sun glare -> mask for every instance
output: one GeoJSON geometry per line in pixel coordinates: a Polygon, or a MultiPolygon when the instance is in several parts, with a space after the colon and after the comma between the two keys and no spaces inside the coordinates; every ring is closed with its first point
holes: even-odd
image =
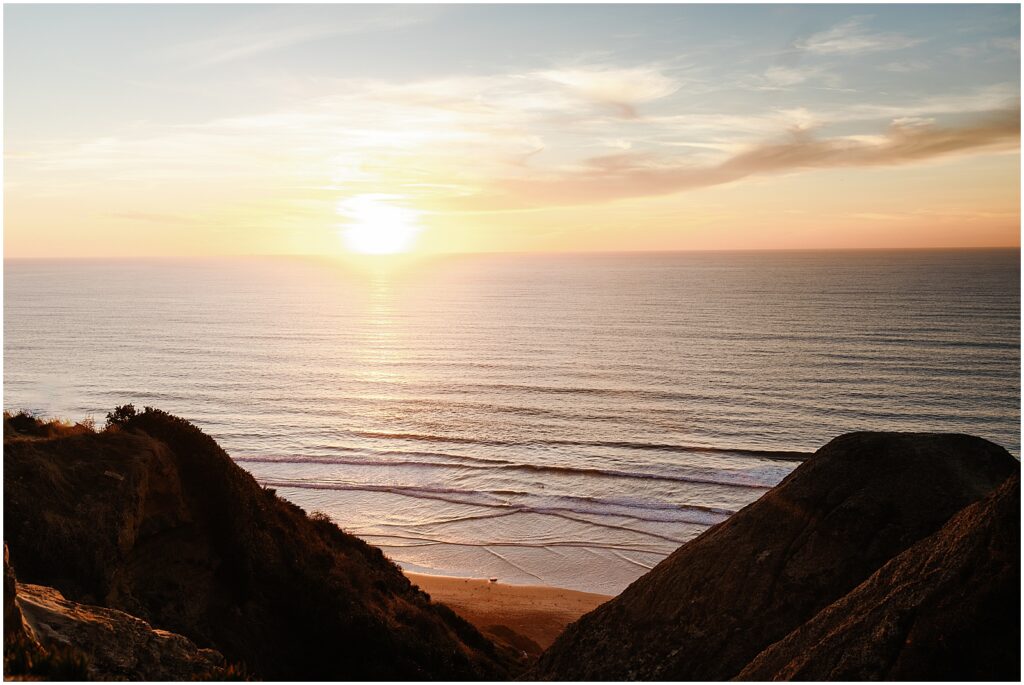
{"type": "Polygon", "coordinates": [[[421,229],[418,211],[399,205],[395,201],[402,198],[392,195],[373,194],[356,196],[340,201],[337,206],[337,214],[348,220],[339,232],[347,248],[354,253],[378,255],[395,254],[410,251],[421,229]]]}

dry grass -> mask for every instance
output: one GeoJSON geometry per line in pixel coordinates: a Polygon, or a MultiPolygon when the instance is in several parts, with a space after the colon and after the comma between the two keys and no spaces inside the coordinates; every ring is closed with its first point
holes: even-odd
{"type": "Polygon", "coordinates": [[[44,648],[23,633],[19,633],[4,640],[3,670],[5,679],[68,681],[79,681],[86,680],[88,676],[88,658],[80,651],[68,646],[54,645],[44,648]]]}
{"type": "Polygon", "coordinates": [[[87,434],[95,432],[95,422],[91,419],[85,419],[80,422],[74,422],[64,419],[57,418],[46,420],[35,417],[24,411],[13,413],[4,411],[4,440],[27,440],[50,439],[87,434]]]}

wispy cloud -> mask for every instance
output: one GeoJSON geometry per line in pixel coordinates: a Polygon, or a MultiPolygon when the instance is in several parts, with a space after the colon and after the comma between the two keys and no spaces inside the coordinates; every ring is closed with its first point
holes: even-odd
{"type": "Polygon", "coordinates": [[[166,51],[167,56],[176,60],[182,60],[194,67],[207,67],[235,61],[309,42],[334,36],[351,35],[404,28],[426,21],[437,13],[428,6],[358,5],[345,7],[347,15],[344,21],[319,19],[315,16],[303,17],[292,12],[269,11],[258,14],[246,21],[219,28],[215,35],[178,44],[166,51]]]}
{"type": "Polygon", "coordinates": [[[628,117],[607,108],[612,103],[634,107],[668,97],[680,86],[654,66],[626,68],[587,66],[571,70],[449,77],[400,83],[369,80],[338,80],[324,86],[331,95],[300,100],[279,111],[176,126],[152,124],[114,136],[78,141],[46,141],[9,147],[10,178],[37,179],[37,188],[73,188],[84,182],[148,189],[165,185],[215,204],[246,197],[274,197],[286,202],[309,202],[311,197],[392,192],[401,194],[422,209],[472,211],[599,203],[611,199],[669,194],[761,175],[840,166],[896,165],[970,151],[1011,148],[1018,146],[1019,94],[1015,84],[988,87],[972,92],[884,103],[867,102],[830,108],[779,107],[743,114],[707,110],[628,117]],[[1001,115],[982,119],[979,114],[998,110],[1001,115]],[[595,148],[615,154],[594,155],[595,148]]]}
{"type": "Polygon", "coordinates": [[[930,68],[930,64],[926,61],[922,60],[908,60],[904,61],[896,61],[887,63],[879,67],[881,70],[899,74],[914,73],[926,70],[930,68]]]}
{"type": "Polygon", "coordinates": [[[1019,85],[1014,83],[998,83],[963,92],[923,97],[905,97],[892,102],[882,103],[865,102],[841,107],[823,108],[817,112],[822,119],[839,122],[845,122],[885,119],[897,119],[901,117],[927,116],[941,114],[968,114],[1009,109],[1019,105],[1020,97],[1019,85]]]}
{"type": "Polygon", "coordinates": [[[193,66],[206,67],[241,59],[321,38],[335,35],[334,27],[310,25],[252,31],[219,36],[182,45],[174,51],[184,56],[193,66]]]}
{"type": "Polygon", "coordinates": [[[496,185],[493,197],[485,198],[485,203],[505,202],[513,206],[586,204],[614,199],[660,195],[733,182],[750,176],[783,173],[814,168],[897,165],[911,163],[981,149],[1019,149],[1020,109],[1016,108],[990,114],[976,121],[957,127],[942,127],[920,120],[895,122],[883,133],[872,136],[852,136],[820,139],[805,131],[795,131],[785,141],[755,145],[715,165],[692,166],[646,153],[624,153],[591,158],[582,169],[570,173],[550,174],[542,178],[506,180],[496,185]]]}
{"type": "Polygon", "coordinates": [[[631,108],[674,91],[676,84],[653,68],[623,68],[588,66],[573,69],[485,76],[458,76],[407,82],[345,79],[319,85],[334,94],[303,99],[280,111],[212,120],[206,123],[170,126],[153,125],[119,135],[80,141],[42,141],[28,148],[9,148],[8,160],[23,155],[26,165],[49,174],[62,173],[68,178],[85,170],[113,180],[237,178],[299,170],[304,181],[307,177],[362,183],[381,176],[386,168],[389,179],[424,185],[420,170],[428,168],[446,184],[448,175],[490,178],[508,166],[520,167],[547,147],[545,137],[583,126],[596,139],[620,135],[621,112],[606,111],[609,104],[631,108]]]}
{"type": "Polygon", "coordinates": [[[745,80],[753,90],[792,90],[811,83],[816,83],[828,88],[836,89],[840,87],[841,82],[837,75],[820,65],[800,65],[796,66],[776,66],[770,67],[761,73],[753,75],[745,80]]]}
{"type": "Polygon", "coordinates": [[[763,75],[764,79],[769,85],[783,87],[795,85],[803,83],[820,72],[820,68],[773,67],[766,70],[763,75]]]}
{"type": "Polygon", "coordinates": [[[988,38],[968,44],[956,46],[950,49],[950,53],[962,59],[974,59],[984,57],[991,58],[1019,56],[1020,48],[1020,41],[1018,37],[998,36],[988,38]]]}
{"type": "Polygon", "coordinates": [[[794,47],[812,53],[823,55],[856,54],[861,53],[903,49],[919,44],[923,40],[896,33],[871,32],[866,25],[868,17],[853,17],[824,31],[812,35],[795,43],[794,47]]]}
{"type": "Polygon", "coordinates": [[[653,67],[621,68],[596,66],[598,67],[558,69],[535,72],[534,77],[563,86],[570,92],[587,99],[614,107],[626,118],[635,118],[637,105],[669,96],[679,90],[680,84],[659,70],[653,67]]]}
{"type": "Polygon", "coordinates": [[[986,46],[992,50],[1005,50],[1020,53],[1020,39],[1015,37],[994,37],[986,40],[986,46]]]}

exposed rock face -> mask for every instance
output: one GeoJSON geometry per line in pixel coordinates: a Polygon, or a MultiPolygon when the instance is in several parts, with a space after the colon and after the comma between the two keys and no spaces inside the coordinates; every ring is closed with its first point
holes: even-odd
{"type": "Polygon", "coordinates": [[[60,644],[75,648],[88,655],[87,670],[90,680],[135,680],[170,681],[208,679],[222,679],[226,673],[223,656],[211,649],[199,649],[189,640],[176,634],[154,629],[145,622],[120,611],[70,602],[54,589],[42,586],[19,584],[17,601],[28,625],[44,647],[60,644]]]}
{"type": "Polygon", "coordinates": [[[832,440],[765,496],[680,548],[617,597],[572,624],[542,656],[532,676],[561,680],[724,680],[736,676],[752,659],[860,584],[891,559],[940,528],[961,509],[982,498],[1020,469],[1017,461],[1003,449],[987,441],[963,435],[853,433],[832,440]]]}
{"type": "Polygon", "coordinates": [[[156,410],[124,417],[118,430],[50,432],[5,421],[4,466],[5,533],[20,580],[57,588],[69,600],[122,610],[159,628],[179,633],[201,646],[217,649],[232,663],[241,663],[255,676],[268,679],[498,679],[508,676],[509,658],[445,606],[433,604],[377,549],[343,532],[327,520],[309,518],[298,508],[262,488],[207,436],[187,422],[156,410]]]}
{"type": "Polygon", "coordinates": [[[52,588],[17,583],[5,543],[4,573],[5,678],[18,677],[34,679],[149,680],[159,681],[223,679],[237,674],[226,668],[223,656],[213,650],[199,648],[182,636],[151,628],[147,623],[120,611],[70,602],[52,588]]]}
{"type": "Polygon", "coordinates": [[[1011,681],[1020,679],[1020,479],[1015,475],[988,497],[964,509],[936,533],[897,556],[857,588],[759,655],[738,677],[745,680],[958,680],[1011,681]]]}
{"type": "Polygon", "coordinates": [[[3,623],[5,639],[9,637],[17,639],[26,636],[26,629],[22,614],[16,600],[17,596],[17,585],[14,571],[9,562],[9,553],[6,543],[4,543],[4,584],[3,588],[4,606],[3,623]]]}

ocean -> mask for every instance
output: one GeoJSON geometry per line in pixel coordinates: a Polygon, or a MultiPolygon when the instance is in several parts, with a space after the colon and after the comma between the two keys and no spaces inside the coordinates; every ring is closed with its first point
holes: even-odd
{"type": "Polygon", "coordinates": [[[965,432],[985,437],[1020,455],[1020,253],[1017,249],[961,251],[750,252],[455,256],[423,260],[399,269],[357,268],[326,259],[272,258],[4,262],[4,408],[54,417],[102,420],[116,404],[152,405],[189,419],[215,438],[243,468],[308,511],[320,510],[410,570],[542,584],[615,594],[683,543],[767,492],[814,450],[841,433],[858,430],[965,432]]]}

